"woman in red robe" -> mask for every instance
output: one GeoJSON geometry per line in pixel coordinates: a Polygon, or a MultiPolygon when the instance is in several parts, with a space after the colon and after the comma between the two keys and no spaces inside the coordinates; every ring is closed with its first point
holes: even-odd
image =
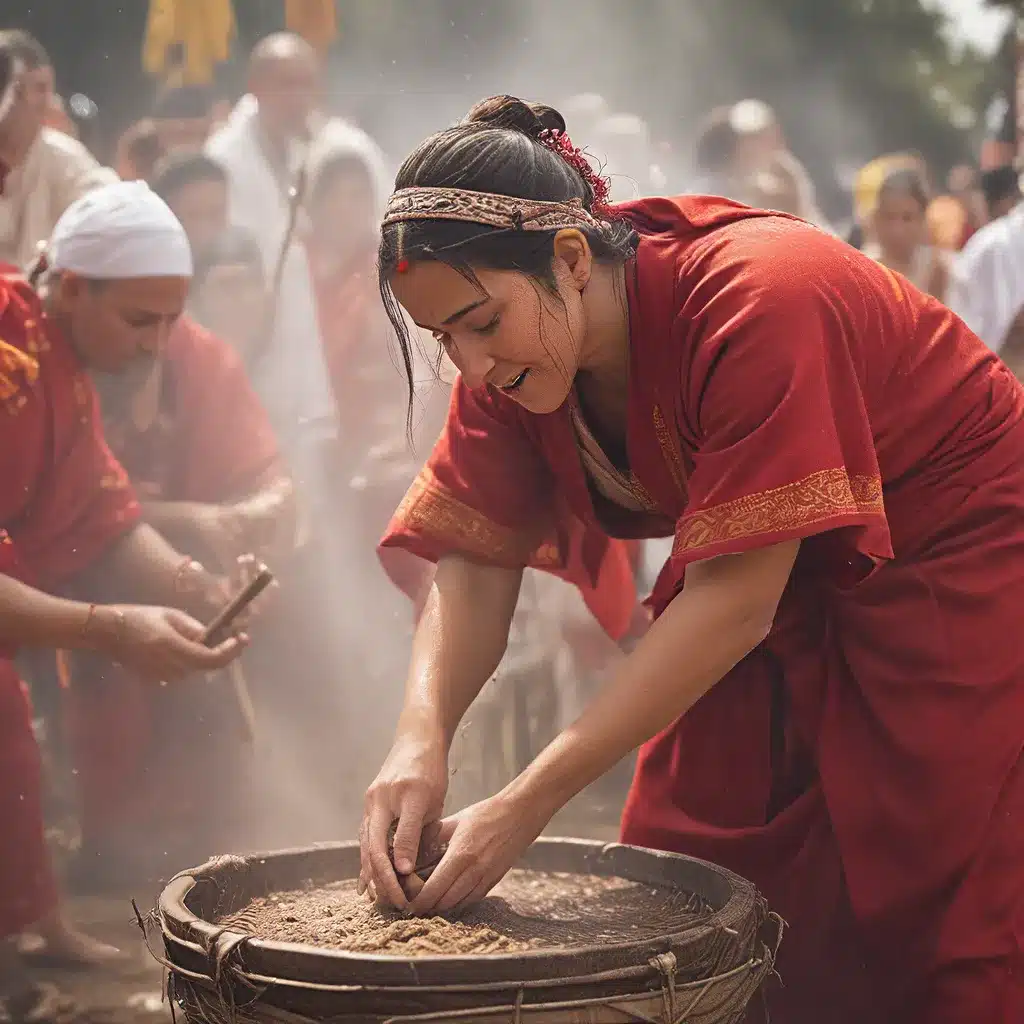
{"type": "Polygon", "coordinates": [[[567,138],[558,113],[501,97],[420,146],[401,169],[384,223],[379,266],[399,331],[398,305],[439,339],[461,371],[445,432],[382,542],[439,563],[420,624],[395,745],[369,792],[362,829],[363,881],[388,901],[423,913],[476,900],[492,887],[566,800],[643,743],[622,826],[624,842],[704,856],[751,878],[790,925],[767,1002],[784,1024],[965,1024],[1024,1021],[1024,654],[1015,631],[1024,594],[1024,390],[953,314],[901,277],[797,219],[702,196],[604,206],[602,184],[567,138]],[[393,860],[400,873],[411,871],[422,827],[442,814],[449,745],[459,720],[500,656],[524,565],[563,568],[573,522],[589,530],[581,564],[594,571],[607,533],[618,537],[674,536],[673,550],[651,598],[657,619],[592,705],[506,789],[442,823],[447,856],[422,888],[399,882],[387,853],[387,828],[399,819],[393,860]]]}

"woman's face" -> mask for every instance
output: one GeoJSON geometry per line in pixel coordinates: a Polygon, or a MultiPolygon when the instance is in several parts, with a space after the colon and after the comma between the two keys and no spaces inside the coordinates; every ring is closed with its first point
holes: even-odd
{"type": "Polygon", "coordinates": [[[491,386],[508,395],[529,411],[537,414],[552,413],[566,401],[579,366],[587,322],[581,293],[590,277],[591,255],[586,245],[566,259],[557,255],[558,243],[553,267],[557,288],[557,296],[544,284],[520,272],[475,269],[475,283],[445,263],[434,261],[413,262],[404,272],[394,274],[390,283],[396,297],[417,325],[433,334],[472,390],[491,386]]]}
{"type": "Polygon", "coordinates": [[[265,326],[268,299],[262,275],[251,267],[243,265],[221,265],[211,268],[193,300],[193,310],[198,321],[209,330],[228,341],[244,359],[260,338],[265,326]]]}
{"type": "Polygon", "coordinates": [[[917,248],[926,241],[926,226],[925,211],[914,197],[902,192],[892,192],[881,196],[874,214],[874,229],[877,242],[883,251],[908,260],[917,248]]]}

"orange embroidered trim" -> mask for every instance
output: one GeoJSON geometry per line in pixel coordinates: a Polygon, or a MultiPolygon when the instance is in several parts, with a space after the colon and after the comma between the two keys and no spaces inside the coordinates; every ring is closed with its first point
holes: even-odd
{"type": "Polygon", "coordinates": [[[406,529],[453,545],[461,552],[492,563],[515,564],[558,565],[560,561],[557,546],[550,543],[538,544],[536,540],[495,522],[463,502],[442,485],[429,468],[423,468],[395,513],[395,520],[406,529]]]}
{"type": "Polygon", "coordinates": [[[653,418],[655,433],[664,458],[667,464],[674,483],[675,483],[684,502],[687,496],[686,476],[678,449],[673,440],[660,406],[655,405],[653,409],[653,418]]]}
{"type": "Polygon", "coordinates": [[[843,467],[816,472],[796,482],[719,504],[708,509],[684,516],[673,545],[674,554],[751,536],[767,535],[826,521],[837,516],[856,514],[884,514],[882,483],[877,476],[858,475],[850,477],[843,467]]]}
{"type": "Polygon", "coordinates": [[[37,361],[18,348],[0,339],[0,401],[8,401],[20,392],[21,386],[17,378],[20,374],[30,385],[38,379],[39,365],[37,361]]]}
{"type": "Polygon", "coordinates": [[[104,490],[121,490],[125,489],[130,485],[127,476],[121,473],[111,472],[102,476],[100,480],[100,487],[104,490]]]}

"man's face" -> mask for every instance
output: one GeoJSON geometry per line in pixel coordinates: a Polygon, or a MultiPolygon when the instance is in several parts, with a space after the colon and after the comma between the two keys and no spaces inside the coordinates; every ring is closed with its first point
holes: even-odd
{"type": "Polygon", "coordinates": [[[272,67],[268,67],[253,84],[253,92],[258,102],[261,120],[271,133],[283,139],[304,137],[307,133],[309,120],[318,105],[320,93],[320,84],[318,70],[309,60],[297,58],[277,60],[272,67]]]}
{"type": "Polygon", "coordinates": [[[20,164],[39,134],[49,113],[53,89],[53,73],[50,67],[22,70],[15,83],[15,100],[13,106],[0,127],[0,158],[11,168],[20,164]]]}
{"type": "Polygon", "coordinates": [[[31,112],[41,128],[49,112],[55,94],[55,81],[53,69],[49,65],[31,70],[24,71],[22,77],[25,96],[31,112]]]}
{"type": "Polygon", "coordinates": [[[193,252],[198,252],[217,238],[228,227],[228,190],[225,181],[211,180],[195,181],[183,186],[168,199],[170,207],[184,228],[193,252]]]}
{"type": "Polygon", "coordinates": [[[87,368],[109,374],[135,374],[142,364],[151,364],[163,352],[168,334],[184,308],[190,280],[184,277],[157,277],[115,281],[93,282],[67,272],[58,280],[55,298],[56,311],[64,317],[72,345],[87,368]]]}

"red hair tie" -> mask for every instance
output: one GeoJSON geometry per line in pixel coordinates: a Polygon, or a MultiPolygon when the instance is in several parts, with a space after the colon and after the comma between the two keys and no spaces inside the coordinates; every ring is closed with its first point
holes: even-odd
{"type": "Polygon", "coordinates": [[[396,266],[396,270],[398,274],[403,274],[408,271],[409,267],[409,261],[407,258],[403,258],[398,261],[396,266]]]}
{"type": "Polygon", "coordinates": [[[539,135],[539,141],[547,148],[554,152],[573,168],[590,187],[593,195],[592,210],[598,216],[608,215],[609,211],[609,201],[610,185],[608,179],[598,174],[582,150],[573,144],[567,133],[554,129],[546,129],[539,135]]]}

